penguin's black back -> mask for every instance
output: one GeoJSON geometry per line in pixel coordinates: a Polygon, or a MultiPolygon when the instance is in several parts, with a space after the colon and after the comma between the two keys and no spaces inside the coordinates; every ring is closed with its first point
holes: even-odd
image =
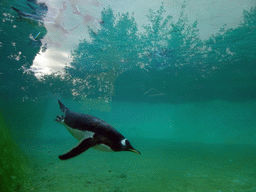
{"type": "Polygon", "coordinates": [[[90,131],[95,133],[97,137],[98,136],[102,136],[107,137],[110,139],[118,141],[124,139],[125,137],[121,134],[114,128],[110,125],[104,121],[96,117],[90,115],[74,112],[68,109],[67,109],[64,121],[66,125],[67,125],[72,128],[84,131],[90,131]]]}

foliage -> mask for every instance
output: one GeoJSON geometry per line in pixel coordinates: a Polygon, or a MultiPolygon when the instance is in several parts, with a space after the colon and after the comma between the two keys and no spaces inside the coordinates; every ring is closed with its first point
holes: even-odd
{"type": "Polygon", "coordinates": [[[146,31],[142,36],[143,43],[147,42],[145,48],[148,54],[144,54],[144,61],[148,66],[149,69],[154,70],[158,70],[162,77],[162,73],[169,73],[178,75],[182,72],[186,71],[186,68],[188,68],[190,72],[192,68],[200,67],[202,58],[203,42],[199,38],[199,31],[197,27],[197,21],[191,24],[190,24],[186,15],[184,14],[185,10],[185,3],[184,1],[179,19],[175,24],[172,20],[172,16],[169,15],[164,19],[163,15],[165,12],[163,5],[160,8],[156,13],[151,10],[147,16],[150,24],[144,27],[146,31]]]}
{"type": "Polygon", "coordinates": [[[102,19],[104,22],[101,29],[96,33],[90,30],[91,42],[84,40],[80,43],[76,50],[73,51],[73,61],[70,67],[66,68],[67,73],[76,78],[79,78],[85,86],[80,90],[93,97],[98,97],[102,94],[109,97],[113,96],[115,88],[114,83],[116,78],[126,70],[135,69],[139,67],[150,71],[155,70],[166,70],[172,66],[182,66],[185,64],[191,64],[203,43],[200,41],[196,22],[191,25],[188,24],[188,20],[184,13],[185,6],[183,6],[181,15],[177,23],[172,22],[172,16],[168,15],[165,19],[163,15],[165,12],[163,4],[156,12],[150,10],[147,16],[149,24],[144,26],[145,33],[138,33],[137,25],[133,16],[129,16],[130,13],[114,16],[111,8],[105,9],[102,13],[102,19]]]}
{"type": "Polygon", "coordinates": [[[253,79],[255,76],[255,72],[256,68],[255,64],[256,56],[256,49],[255,44],[251,43],[256,41],[256,6],[249,11],[244,11],[244,19],[237,28],[225,30],[224,27],[220,30],[218,34],[214,35],[208,40],[204,43],[208,50],[207,55],[208,59],[209,58],[211,66],[208,68],[218,69],[219,75],[223,75],[223,73],[229,73],[230,80],[245,79],[253,79]]]}
{"type": "MultiPolygon", "coordinates": [[[[149,10],[149,14],[147,16],[149,23],[148,25],[144,25],[145,33],[141,35],[141,44],[144,49],[144,53],[142,51],[143,57],[142,61],[146,67],[152,68],[156,68],[161,67],[161,64],[165,62],[166,65],[166,61],[164,61],[167,57],[167,55],[164,56],[163,54],[167,54],[167,42],[170,37],[168,28],[170,24],[172,17],[168,15],[164,20],[163,15],[165,12],[163,4],[157,12],[153,12],[153,10],[149,10]]],[[[170,54],[169,52],[168,57],[170,54]]]]}
{"type": "Polygon", "coordinates": [[[58,74],[46,75],[40,82],[35,78],[33,72],[26,70],[30,67],[39,48],[32,49],[23,49],[30,33],[36,34],[42,25],[34,23],[32,26],[23,22],[15,22],[16,27],[14,27],[14,18],[13,13],[2,13],[3,20],[0,33],[7,41],[3,41],[0,50],[3,57],[1,68],[0,80],[6,85],[1,87],[8,94],[4,96],[23,97],[27,95],[34,98],[44,94],[48,91],[54,94],[81,99],[85,97],[98,98],[109,101],[114,96],[118,86],[126,86],[116,80],[119,76],[130,70],[141,71],[147,78],[143,83],[139,83],[137,87],[142,94],[152,88],[163,94],[181,97],[198,97],[197,92],[202,91],[201,95],[208,97],[218,93],[219,89],[225,90],[230,89],[233,93],[241,91],[241,87],[254,87],[256,50],[253,43],[256,39],[255,15],[256,8],[244,12],[244,20],[237,28],[225,30],[225,26],[216,34],[204,41],[199,38],[198,21],[191,22],[185,14],[186,6],[184,1],[178,22],[174,22],[171,15],[167,15],[163,5],[156,11],[150,10],[147,15],[148,23],[143,26],[144,31],[139,32],[138,27],[133,15],[128,13],[115,15],[110,7],[103,9],[101,16],[101,27],[96,33],[89,28],[90,40],[82,40],[72,54],[73,60],[70,67],[66,67],[66,72],[65,76],[58,74]],[[12,29],[13,33],[3,33],[12,29]],[[218,83],[224,79],[227,83],[218,83]],[[11,44],[8,43],[11,38],[11,44]]]}
{"type": "Polygon", "coordinates": [[[101,29],[96,33],[90,30],[91,42],[84,40],[79,44],[77,49],[73,51],[72,55],[73,57],[73,62],[71,63],[71,67],[66,68],[67,73],[68,73],[78,81],[81,85],[76,91],[81,94],[90,95],[90,97],[103,97],[108,100],[113,95],[115,78],[123,71],[130,68],[135,65],[138,59],[138,36],[136,35],[138,30],[133,16],[129,16],[129,13],[120,15],[120,14],[115,18],[112,8],[102,10],[102,19],[104,22],[101,29]]]}
{"type": "Polygon", "coordinates": [[[59,98],[60,96],[64,98],[71,98],[76,95],[75,94],[73,91],[76,86],[76,84],[73,79],[68,75],[64,75],[60,73],[56,72],[57,73],[53,73],[50,75],[45,75],[43,76],[39,85],[41,90],[45,96],[51,96],[59,98]]]}

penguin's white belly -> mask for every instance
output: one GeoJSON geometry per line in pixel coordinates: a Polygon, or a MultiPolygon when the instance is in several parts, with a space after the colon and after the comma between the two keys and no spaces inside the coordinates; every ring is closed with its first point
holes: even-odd
{"type": "MultiPolygon", "coordinates": [[[[76,129],[74,129],[70,127],[65,124],[64,124],[67,129],[71,134],[74,137],[78,140],[80,141],[88,138],[93,138],[93,135],[96,133],[89,131],[83,131],[76,129]]],[[[104,144],[99,144],[101,145],[97,145],[93,147],[92,148],[96,150],[107,152],[113,152],[113,150],[108,146],[104,144]]]]}
{"type": "Polygon", "coordinates": [[[113,150],[108,146],[104,144],[99,144],[101,145],[97,145],[93,147],[92,148],[96,150],[107,152],[113,152],[113,150]]]}
{"type": "Polygon", "coordinates": [[[72,136],[76,138],[76,139],[80,141],[88,138],[93,138],[93,135],[96,133],[89,131],[83,131],[76,129],[74,129],[70,127],[65,124],[65,125],[67,129],[71,134],[72,136]]]}

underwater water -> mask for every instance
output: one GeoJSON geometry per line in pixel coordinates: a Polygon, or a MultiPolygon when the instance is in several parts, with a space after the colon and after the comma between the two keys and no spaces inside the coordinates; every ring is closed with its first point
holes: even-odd
{"type": "Polygon", "coordinates": [[[12,0],[1,2],[0,13],[0,92],[0,191],[41,191],[136,192],[160,191],[181,192],[256,192],[256,43],[256,2],[252,0],[220,1],[193,0],[189,1],[123,0],[70,0],[66,1],[34,0],[12,0]],[[106,152],[90,149],[75,157],[67,160],[61,160],[57,157],[67,152],[78,145],[78,141],[70,134],[64,126],[54,121],[57,115],[63,115],[58,104],[58,99],[74,112],[90,114],[107,122],[128,139],[134,148],[139,151],[140,155],[126,151],[118,152],[106,152]]]}

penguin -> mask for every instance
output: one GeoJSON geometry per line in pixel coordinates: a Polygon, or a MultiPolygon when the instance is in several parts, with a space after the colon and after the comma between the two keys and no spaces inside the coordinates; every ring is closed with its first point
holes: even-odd
{"type": "Polygon", "coordinates": [[[75,157],[84,152],[90,148],[93,148],[97,150],[104,151],[114,152],[125,151],[130,151],[138,154],[142,154],[140,152],[133,148],[128,140],[112,126],[104,121],[96,117],[86,114],[74,112],[70,110],[59,100],[58,101],[61,110],[64,114],[64,116],[58,115],[55,121],[64,125],[71,134],[73,136],[80,141],[79,144],[66,153],[59,156],[59,159],[66,160],[75,157]]]}

